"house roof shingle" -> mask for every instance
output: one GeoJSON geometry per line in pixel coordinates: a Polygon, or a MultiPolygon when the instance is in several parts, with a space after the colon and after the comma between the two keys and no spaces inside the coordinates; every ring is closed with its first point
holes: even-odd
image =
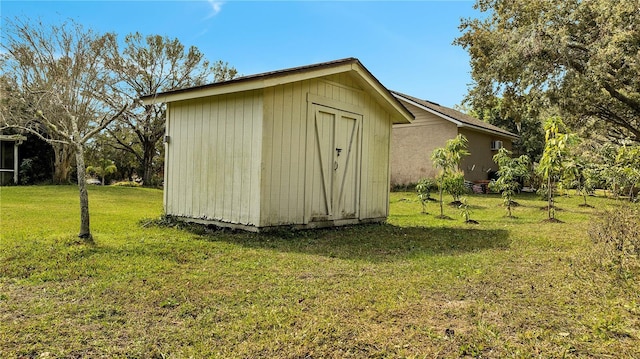
{"type": "Polygon", "coordinates": [[[516,139],[520,136],[496,126],[480,120],[459,111],[446,107],[440,105],[430,101],[424,100],[395,91],[390,92],[397,98],[413,104],[423,109],[433,113],[447,120],[454,122],[460,127],[469,127],[481,131],[493,133],[513,139],[516,139]]]}

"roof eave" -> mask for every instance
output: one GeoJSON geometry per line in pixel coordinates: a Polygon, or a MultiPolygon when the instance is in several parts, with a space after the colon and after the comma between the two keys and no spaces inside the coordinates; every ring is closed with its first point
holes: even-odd
{"type": "Polygon", "coordinates": [[[256,90],[314,78],[328,76],[340,73],[353,72],[361,79],[363,84],[370,88],[374,95],[389,111],[399,113],[401,116],[392,116],[393,123],[411,123],[415,117],[386,88],[355,58],[347,58],[330,62],[299,67],[238,78],[223,82],[151,95],[143,96],[139,98],[146,103],[152,104],[173,102],[226,94],[256,90]]]}
{"type": "Polygon", "coordinates": [[[516,136],[498,131],[493,130],[486,128],[481,127],[479,126],[475,126],[470,124],[462,123],[462,124],[457,126],[460,128],[469,128],[474,130],[491,134],[499,136],[513,140],[515,140],[519,139],[519,136],[516,136]]]}
{"type": "Polygon", "coordinates": [[[352,69],[358,74],[360,78],[364,79],[374,92],[380,96],[379,100],[389,105],[389,109],[402,115],[398,118],[394,117],[393,124],[407,124],[412,123],[414,119],[414,115],[383,85],[358,61],[352,65],[352,69]]]}
{"type": "Polygon", "coordinates": [[[393,96],[404,101],[408,102],[417,107],[453,123],[458,127],[467,127],[475,130],[500,136],[514,140],[518,139],[519,136],[497,131],[491,129],[473,125],[463,122],[443,113],[430,108],[394,92],[393,96]]]}
{"type": "Polygon", "coordinates": [[[166,103],[194,99],[218,95],[249,91],[285,84],[297,81],[301,81],[316,77],[332,75],[338,73],[349,71],[351,68],[351,64],[348,62],[331,66],[324,68],[310,69],[307,71],[297,71],[293,70],[289,72],[273,73],[262,76],[250,76],[222,82],[196,87],[143,96],[140,99],[151,104],[160,103],[166,103]]]}

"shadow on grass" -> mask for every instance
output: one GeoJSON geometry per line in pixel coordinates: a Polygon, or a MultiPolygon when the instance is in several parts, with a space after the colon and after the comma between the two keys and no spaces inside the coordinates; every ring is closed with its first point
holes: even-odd
{"type": "Polygon", "coordinates": [[[452,254],[481,251],[488,249],[506,249],[511,245],[507,230],[492,230],[473,228],[446,228],[400,227],[387,224],[367,224],[334,228],[292,231],[282,230],[256,234],[219,229],[204,229],[200,226],[188,226],[186,229],[202,236],[205,241],[222,241],[251,248],[318,255],[334,258],[353,260],[382,261],[394,261],[424,255],[452,254]]]}

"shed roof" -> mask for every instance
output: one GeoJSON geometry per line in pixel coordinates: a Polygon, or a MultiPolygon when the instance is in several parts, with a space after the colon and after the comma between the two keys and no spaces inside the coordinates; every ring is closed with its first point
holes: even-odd
{"type": "Polygon", "coordinates": [[[395,91],[391,91],[394,96],[399,99],[407,102],[421,109],[436,115],[446,120],[454,123],[459,127],[465,127],[483,132],[486,132],[506,137],[514,140],[520,137],[519,136],[511,132],[468,115],[454,109],[448,108],[427,100],[423,100],[395,91]]]}
{"type": "Polygon", "coordinates": [[[376,99],[388,109],[401,115],[400,123],[409,123],[413,121],[414,117],[399,100],[368,71],[356,57],[342,59],[303,66],[239,77],[225,81],[194,87],[141,96],[141,100],[152,103],[166,102],[166,103],[211,96],[259,89],[274,86],[325,76],[348,72],[358,79],[362,86],[370,91],[376,99]]]}

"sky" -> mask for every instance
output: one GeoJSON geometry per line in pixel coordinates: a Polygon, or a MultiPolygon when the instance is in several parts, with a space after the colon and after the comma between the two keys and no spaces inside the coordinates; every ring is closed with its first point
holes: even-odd
{"type": "Polygon", "coordinates": [[[241,1],[237,0],[221,1],[36,1],[11,1],[1,0],[0,13],[3,18],[27,17],[33,20],[56,24],[71,19],[100,33],[115,32],[122,40],[127,33],[138,32],[144,35],[156,34],[176,38],[186,46],[196,46],[211,62],[221,60],[236,68],[241,75],[249,75],[351,57],[358,58],[369,71],[387,88],[451,107],[461,103],[471,83],[469,57],[464,49],[451,43],[461,35],[459,27],[462,18],[474,18],[482,15],[473,8],[474,1],[241,1]]]}

